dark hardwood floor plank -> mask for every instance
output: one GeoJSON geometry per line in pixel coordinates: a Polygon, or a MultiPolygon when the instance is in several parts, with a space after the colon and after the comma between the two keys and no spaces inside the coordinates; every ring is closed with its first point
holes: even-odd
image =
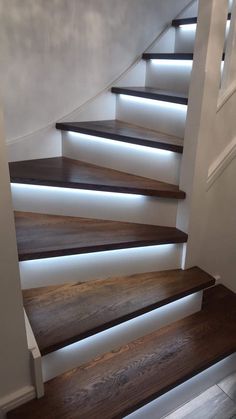
{"type": "Polygon", "coordinates": [[[111,89],[112,93],[128,95],[143,98],[161,101],[174,103],[176,104],[187,105],[188,103],[188,97],[184,94],[163,90],[159,90],[154,88],[148,87],[114,87],[111,89]]]}
{"type": "Polygon", "coordinates": [[[193,293],[214,285],[215,279],[198,268],[193,268],[186,271],[177,270],[140,274],[126,277],[112,278],[84,283],[70,284],[25,290],[23,291],[24,305],[40,350],[43,355],[104,330],[193,293]]]}
{"type": "Polygon", "coordinates": [[[9,164],[11,180],[14,183],[18,183],[40,185],[69,188],[122,193],[135,194],[165,198],[184,199],[186,194],[179,190],[178,186],[141,177],[113,170],[87,163],[63,157],[42,159],[14,162],[9,164]]]}
{"type": "Polygon", "coordinates": [[[98,220],[74,217],[59,216],[22,212],[15,212],[16,231],[19,257],[20,261],[86,253],[154,245],[174,243],[183,243],[187,241],[187,235],[176,228],[110,221],[104,220],[98,220]]]}
{"type": "MultiPolygon", "coordinates": [[[[126,345],[115,351],[106,354],[84,365],[50,381],[45,386],[46,394],[44,398],[29,403],[8,414],[8,419],[48,419],[53,417],[69,419],[108,419],[121,418],[218,362],[236,351],[236,296],[230,293],[224,298],[218,299],[219,303],[211,305],[211,309],[202,311],[126,345]]],[[[214,291],[218,294],[218,286],[214,291]]]]}
{"type": "Polygon", "coordinates": [[[179,153],[183,153],[183,139],[152,130],[117,120],[104,120],[100,121],[74,122],[63,122],[55,124],[57,129],[65,131],[70,131],[84,134],[122,142],[148,147],[162,149],[179,153]]]}

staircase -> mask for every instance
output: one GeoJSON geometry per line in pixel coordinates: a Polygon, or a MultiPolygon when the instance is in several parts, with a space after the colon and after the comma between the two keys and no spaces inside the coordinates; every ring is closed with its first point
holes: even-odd
{"type": "MultiPolygon", "coordinates": [[[[59,122],[55,127],[63,132],[63,157],[58,157],[10,163],[10,168],[22,286],[25,311],[42,357],[42,367],[45,395],[8,413],[8,419],[27,419],[72,418],[87,419],[138,418],[149,417],[142,408],[157,398],[155,418],[159,418],[188,399],[189,395],[179,396],[177,401],[171,403],[168,398],[172,390],[180,391],[180,385],[189,384],[192,378],[234,354],[236,350],[236,296],[222,285],[215,285],[215,279],[199,268],[181,269],[188,235],[175,227],[179,202],[186,200],[186,193],[178,186],[188,101],[188,94],[192,65],[195,28],[187,31],[188,25],[196,25],[197,17],[173,20],[171,29],[176,31],[175,52],[162,53],[150,52],[143,55],[146,65],[146,86],[114,86],[110,91],[117,96],[117,120],[78,122],[59,122]],[[157,404],[163,395],[167,397],[164,408],[157,404]]],[[[227,367],[218,373],[227,375],[227,367]]],[[[39,372],[35,384],[42,379],[39,372]]]]}

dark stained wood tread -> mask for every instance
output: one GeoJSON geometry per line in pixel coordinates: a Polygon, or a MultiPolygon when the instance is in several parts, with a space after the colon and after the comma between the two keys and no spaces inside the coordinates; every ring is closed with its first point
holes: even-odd
{"type": "Polygon", "coordinates": [[[172,136],[124,122],[117,120],[104,120],[100,121],[74,122],[64,122],[55,124],[57,129],[65,131],[70,131],[112,140],[148,147],[162,149],[179,153],[183,153],[183,139],[172,136]]]}
{"type": "Polygon", "coordinates": [[[143,59],[146,60],[156,59],[159,60],[193,60],[193,53],[144,53],[143,55],[143,59]]]}
{"type": "MultiPolygon", "coordinates": [[[[193,53],[147,53],[143,54],[143,59],[146,60],[156,59],[157,60],[185,60],[189,61],[193,60],[193,53]]],[[[223,62],[225,58],[225,53],[223,53],[222,58],[223,62]]]]}
{"type": "Polygon", "coordinates": [[[101,167],[87,163],[63,157],[52,158],[24,161],[9,163],[11,182],[15,183],[52,186],[57,187],[80,189],[121,193],[136,194],[166,198],[170,198],[185,199],[185,193],[179,190],[178,186],[165,183],[121,172],[114,170],[101,167]]]}
{"type": "Polygon", "coordinates": [[[121,94],[132,96],[149,99],[167,102],[184,105],[188,105],[188,97],[184,94],[163,90],[156,89],[148,87],[114,87],[111,89],[112,93],[121,94]]]}
{"type": "Polygon", "coordinates": [[[16,231],[19,257],[19,261],[53,257],[96,252],[155,245],[174,243],[183,243],[187,241],[187,235],[176,228],[110,221],[81,218],[21,212],[15,212],[16,231]]]}
{"type": "Polygon", "coordinates": [[[84,283],[78,283],[32,289],[23,291],[24,306],[42,355],[49,353],[56,350],[138,316],[208,287],[213,286],[216,280],[198,268],[193,268],[186,271],[176,270],[141,274],[124,277],[112,278],[84,283]]]}
{"type": "Polygon", "coordinates": [[[177,27],[181,26],[179,25],[183,25],[196,24],[197,22],[197,17],[189,17],[191,18],[186,18],[176,19],[172,21],[172,26],[177,27]]]}
{"type": "MultiPolygon", "coordinates": [[[[186,18],[176,19],[172,21],[172,26],[176,27],[180,27],[178,26],[182,25],[197,24],[197,17],[189,17],[191,18],[186,18]]],[[[231,18],[231,13],[229,13],[228,16],[228,20],[232,19],[231,18]]]]}
{"type": "Polygon", "coordinates": [[[106,354],[80,367],[49,381],[45,386],[45,397],[31,402],[8,413],[8,419],[52,419],[52,413],[54,418],[77,419],[111,419],[124,417],[138,408],[172,389],[218,362],[236,351],[236,296],[229,290],[224,298],[213,298],[226,289],[222,286],[216,286],[213,292],[212,303],[208,307],[197,313],[162,329],[130,343],[112,352],[106,354]]]}

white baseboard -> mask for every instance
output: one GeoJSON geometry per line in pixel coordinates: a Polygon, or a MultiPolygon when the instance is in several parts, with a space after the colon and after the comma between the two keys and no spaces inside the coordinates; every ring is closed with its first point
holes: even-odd
{"type": "Polygon", "coordinates": [[[35,398],[35,390],[33,386],[26,386],[19,390],[4,397],[0,399],[0,419],[4,419],[7,412],[16,408],[21,405],[26,403],[35,398]]]}

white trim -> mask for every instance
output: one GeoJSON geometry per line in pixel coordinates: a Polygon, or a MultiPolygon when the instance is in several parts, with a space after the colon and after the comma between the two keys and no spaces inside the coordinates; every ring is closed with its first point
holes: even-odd
{"type": "Polygon", "coordinates": [[[217,113],[221,110],[223,106],[227,103],[234,94],[236,91],[236,81],[233,81],[226,90],[220,92],[220,94],[217,107],[217,113]]]}
{"type": "Polygon", "coordinates": [[[35,390],[37,398],[40,398],[44,396],[44,388],[42,372],[42,360],[41,355],[31,327],[29,320],[25,311],[24,309],[25,322],[28,347],[29,351],[30,351],[33,363],[33,375],[35,387],[35,390]]]}
{"type": "Polygon", "coordinates": [[[207,189],[210,189],[217,179],[226,169],[232,161],[236,156],[236,136],[231,142],[211,165],[208,172],[207,189]]]}
{"type": "Polygon", "coordinates": [[[16,408],[21,405],[26,403],[35,398],[35,390],[33,386],[27,386],[11,394],[0,399],[0,418],[4,417],[6,413],[16,408]]]}

